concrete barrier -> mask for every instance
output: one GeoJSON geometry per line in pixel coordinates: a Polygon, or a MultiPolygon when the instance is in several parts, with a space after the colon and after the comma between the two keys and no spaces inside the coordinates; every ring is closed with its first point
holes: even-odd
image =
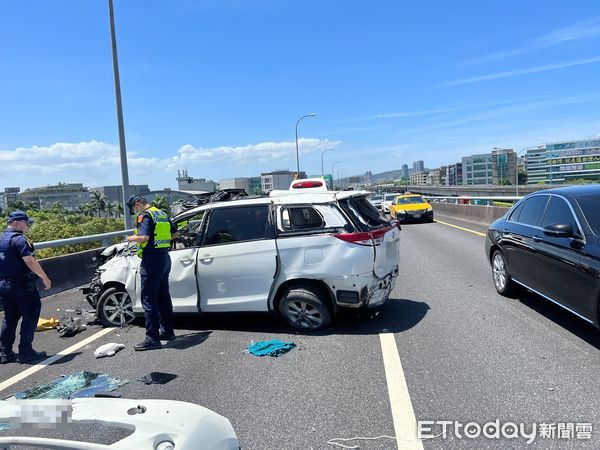
{"type": "Polygon", "coordinates": [[[100,249],[93,249],[67,255],[48,258],[39,260],[40,264],[52,282],[52,288],[47,291],[43,291],[43,285],[38,280],[38,286],[41,296],[44,297],[89,283],[98,265],[97,255],[100,249]]]}
{"type": "Polygon", "coordinates": [[[468,205],[432,202],[431,204],[434,210],[434,213],[438,212],[441,214],[457,218],[458,219],[476,223],[487,226],[497,219],[503,216],[510,208],[506,207],[494,206],[468,205]]]}

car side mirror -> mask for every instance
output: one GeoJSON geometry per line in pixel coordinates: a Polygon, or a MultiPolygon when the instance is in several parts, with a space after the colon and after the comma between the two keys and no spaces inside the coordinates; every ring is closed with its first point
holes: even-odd
{"type": "Polygon", "coordinates": [[[547,235],[554,237],[574,237],[574,230],[572,224],[568,223],[562,224],[551,224],[544,227],[543,232],[547,235]]]}

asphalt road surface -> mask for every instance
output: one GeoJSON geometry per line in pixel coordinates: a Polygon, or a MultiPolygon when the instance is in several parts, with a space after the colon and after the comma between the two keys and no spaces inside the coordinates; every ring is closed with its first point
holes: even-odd
{"type": "MultiPolygon", "coordinates": [[[[327,442],[334,438],[393,436],[401,431],[399,439],[358,440],[343,443],[369,449],[418,448],[405,432],[412,405],[417,421],[434,421],[426,435],[438,435],[444,431],[439,421],[450,421],[444,435],[422,441],[423,448],[524,448],[528,439],[513,431],[506,423],[522,424],[530,437],[533,425],[538,428],[531,448],[600,448],[599,389],[596,385],[600,356],[600,331],[560,308],[528,292],[517,299],[502,298],[494,291],[490,267],[483,252],[483,228],[438,215],[436,223],[403,225],[401,240],[401,267],[399,280],[388,302],[380,310],[343,313],[329,330],[315,334],[295,333],[276,317],[260,314],[243,314],[176,318],[177,340],[158,351],[133,352],[133,344],[144,338],[141,323],[111,331],[71,351],[67,356],[19,380],[13,378],[31,366],[12,364],[0,366],[0,383],[11,384],[0,391],[2,398],[81,369],[100,372],[131,381],[119,390],[126,399],[160,398],[198,403],[230,419],[243,449],[333,449],[327,442]],[[243,352],[249,342],[275,338],[296,343],[297,348],[278,358],[255,357],[243,352]],[[466,437],[461,427],[456,434],[455,422],[508,426],[496,437],[466,437]],[[396,351],[382,350],[382,342],[392,332],[401,364],[401,373],[389,371],[387,358],[396,351]],[[105,342],[121,342],[127,347],[112,358],[95,359],[92,351],[105,342]],[[145,385],[137,379],[152,371],[170,372],[178,377],[164,385],[145,385]],[[404,398],[402,391],[401,377],[409,388],[404,398]]],[[[54,330],[36,333],[35,348],[56,354],[103,330],[93,325],[72,338],[59,338],[54,330]]],[[[70,433],[44,432],[37,435],[111,443],[127,434],[101,427],[77,427],[70,433]]],[[[75,289],[43,300],[43,316],[61,316],[66,309],[87,308],[82,295],[75,289]]],[[[477,428],[473,425],[467,430],[476,435],[477,428]]]]}

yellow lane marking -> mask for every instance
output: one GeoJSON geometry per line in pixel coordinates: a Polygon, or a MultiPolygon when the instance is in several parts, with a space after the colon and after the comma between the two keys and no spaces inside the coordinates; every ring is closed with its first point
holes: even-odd
{"type": "Polygon", "coordinates": [[[439,223],[465,231],[479,236],[485,237],[487,235],[484,233],[479,232],[466,228],[462,227],[435,219],[436,222],[439,223]]]}
{"type": "Polygon", "coordinates": [[[423,444],[417,437],[417,423],[404,374],[394,335],[393,333],[379,333],[389,397],[397,445],[399,449],[408,449],[423,450],[423,444]]]}
{"type": "Polygon", "coordinates": [[[54,355],[39,363],[17,374],[0,384],[0,391],[1,391],[13,385],[27,377],[50,365],[64,357],[72,353],[99,338],[113,331],[116,328],[105,328],[91,336],[54,355]]]}

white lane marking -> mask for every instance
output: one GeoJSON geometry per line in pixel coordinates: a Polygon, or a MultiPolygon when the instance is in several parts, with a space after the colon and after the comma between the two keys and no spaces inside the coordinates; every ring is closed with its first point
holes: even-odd
{"type": "Polygon", "coordinates": [[[113,331],[116,328],[105,328],[81,341],[35,365],[17,374],[0,384],[0,391],[5,389],[46,367],[90,343],[99,338],[113,331]]]}
{"type": "Polygon", "coordinates": [[[391,408],[397,444],[399,449],[414,449],[419,450],[423,449],[423,444],[417,437],[417,424],[400,359],[394,335],[393,333],[380,333],[380,339],[391,408]]]}

